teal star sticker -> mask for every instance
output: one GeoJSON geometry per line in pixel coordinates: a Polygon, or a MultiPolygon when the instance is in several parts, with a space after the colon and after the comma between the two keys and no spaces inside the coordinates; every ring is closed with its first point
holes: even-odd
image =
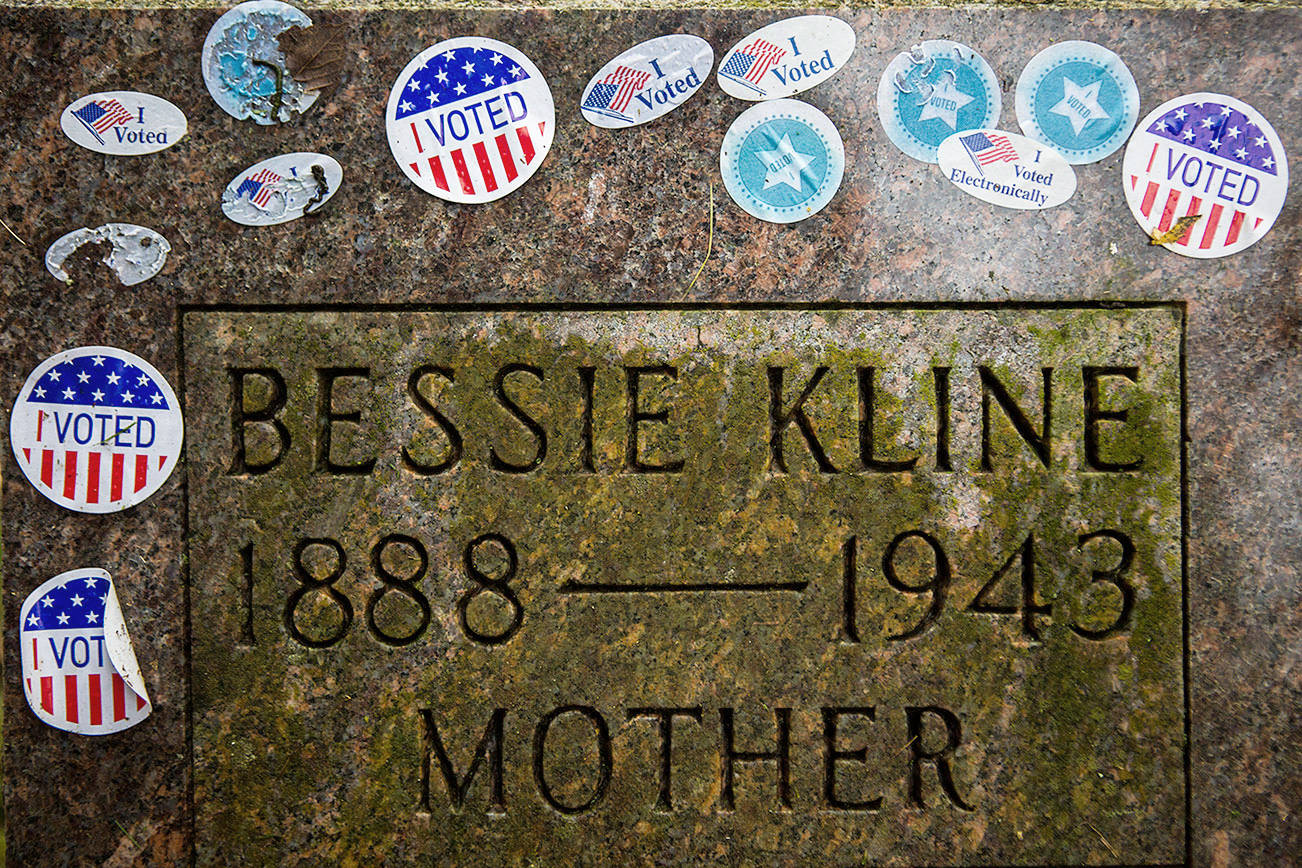
{"type": "Polygon", "coordinates": [[[1098,103],[1098,97],[1101,84],[1101,80],[1083,87],[1064,75],[1063,81],[1064,97],[1050,109],[1050,113],[1061,115],[1067,119],[1071,125],[1074,134],[1079,135],[1088,123],[1097,119],[1107,119],[1111,117],[1098,103]]]}
{"type": "Polygon", "coordinates": [[[785,184],[797,193],[801,192],[803,188],[802,172],[813,162],[814,156],[795,151],[788,134],[784,134],[774,150],[757,149],[756,156],[766,167],[766,172],[763,190],[767,190],[779,184],[785,184]]]}

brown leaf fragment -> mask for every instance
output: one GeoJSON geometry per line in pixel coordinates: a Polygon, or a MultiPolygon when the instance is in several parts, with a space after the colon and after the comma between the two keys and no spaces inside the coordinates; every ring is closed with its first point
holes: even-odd
{"type": "Polygon", "coordinates": [[[1149,244],[1154,246],[1174,243],[1180,240],[1201,218],[1201,213],[1178,218],[1173,226],[1165,232],[1151,234],[1149,244]]]}
{"type": "Polygon", "coordinates": [[[317,90],[331,92],[341,83],[345,58],[345,28],[340,24],[319,23],[307,28],[292,26],[278,35],[279,46],[286,57],[286,67],[291,76],[308,91],[317,90]]]}

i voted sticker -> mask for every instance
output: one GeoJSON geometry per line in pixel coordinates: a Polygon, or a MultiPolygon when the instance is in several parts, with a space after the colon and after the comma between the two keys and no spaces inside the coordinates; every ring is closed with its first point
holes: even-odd
{"type": "Polygon", "coordinates": [[[163,150],[177,143],[187,133],[187,121],[183,112],[169,101],[153,95],[128,91],[114,91],[91,94],[75,101],[65,108],[60,119],[61,129],[71,141],[94,152],[112,155],[143,155],[163,150]]]}
{"type": "Polygon", "coordinates": [[[999,83],[989,64],[970,47],[947,40],[928,40],[899,55],[889,63],[879,83],[877,105],[883,128],[892,142],[906,154],[924,162],[936,163],[938,146],[952,134],[968,130],[991,128],[997,126],[1002,106],[999,83]]]}
{"type": "Polygon", "coordinates": [[[721,59],[718,74],[719,86],[731,96],[752,101],[789,97],[826,81],[847,63],[855,48],[856,36],[852,27],[841,19],[822,15],[808,15],[786,19],[760,28],[738,42],[721,59]]]}
{"type": "Polygon", "coordinates": [[[1233,97],[1212,93],[1195,93],[1167,101],[1145,117],[1127,147],[1123,163],[1123,184],[1129,208],[1143,229],[1175,253],[1197,258],[1214,258],[1242,251],[1259,240],[1273,225],[1284,204],[1288,183],[1287,159],[1281,141],[1269,122],[1249,104],[1233,97]]]}
{"type": "Polygon", "coordinates": [[[948,179],[965,192],[981,200],[1003,207],[1021,210],[1038,210],[1054,207],[1067,201],[1075,192],[1077,181],[1071,165],[1051,147],[1014,133],[986,129],[958,133],[946,139],[938,149],[939,166],[948,179]]]}
{"type": "Polygon", "coordinates": [[[1053,146],[1072,164],[1092,163],[1102,159],[1119,149],[1130,135],[1138,118],[1139,94],[1133,75],[1121,59],[1105,47],[1086,41],[1067,41],[1045,48],[1030,61],[1018,81],[1015,98],[1016,115],[1023,132],[1033,139],[1053,146]]]}
{"type": "Polygon", "coordinates": [[[43,722],[58,729],[84,735],[107,735],[130,728],[150,716],[151,705],[110,574],[101,568],[84,568],[61,573],[36,588],[25,600],[20,611],[20,652],[24,694],[32,711],[43,722]]]}
{"type": "Polygon", "coordinates": [[[506,43],[482,37],[456,37],[431,46],[412,59],[398,77],[390,93],[385,117],[391,153],[406,176],[427,192],[455,203],[481,203],[493,201],[518,189],[537,171],[550,149],[554,135],[555,112],[552,94],[539,69],[522,53],[506,43]]]}
{"type": "Polygon", "coordinates": [[[834,196],[842,180],[845,165],[843,142],[831,120],[815,107],[797,100],[785,99],[766,102],[746,110],[733,123],[724,137],[720,155],[720,169],[725,186],[734,202],[751,215],[772,223],[789,223],[804,219],[821,210],[834,196]]]}
{"type": "Polygon", "coordinates": [[[622,128],[643,124],[663,116],[691,98],[700,88],[710,72],[713,64],[713,51],[708,42],[694,35],[674,34],[651,39],[624,52],[602,67],[590,80],[583,93],[580,105],[583,116],[593,125],[604,128],[622,128]]]}
{"type": "Polygon", "coordinates": [[[43,362],[26,378],[10,414],[10,441],[20,471],[39,492],[62,507],[82,513],[112,513],[144,501],[160,487],[176,467],[183,438],[182,414],[176,396],[165,378],[150,363],[124,350],[103,346],[86,346],[57,353],[43,362]]]}
{"type": "Polygon", "coordinates": [[[45,255],[45,264],[51,275],[64,283],[72,284],[73,278],[64,268],[68,258],[84,245],[105,242],[109,243],[109,250],[101,261],[115,272],[122,285],[131,286],[153,278],[164,266],[172,247],[163,236],[150,228],[128,223],[108,223],[93,229],[82,227],[65,234],[51,244],[45,255]]]}
{"type": "Polygon", "coordinates": [[[292,27],[312,27],[312,18],[293,6],[278,0],[252,0],[233,7],[221,16],[206,35],[201,58],[203,78],[211,96],[224,111],[240,120],[251,118],[261,125],[272,125],[288,121],[308,110],[318,98],[320,91],[307,89],[288,72],[286,57],[279,43],[279,36],[292,27]]]}
{"type": "Polygon", "coordinates": [[[266,159],[246,169],[228,184],[222,196],[222,211],[228,218],[243,225],[260,226],[281,224],[315,211],[333,196],[342,182],[342,167],[330,156],[310,152],[297,152],[266,159]]]}

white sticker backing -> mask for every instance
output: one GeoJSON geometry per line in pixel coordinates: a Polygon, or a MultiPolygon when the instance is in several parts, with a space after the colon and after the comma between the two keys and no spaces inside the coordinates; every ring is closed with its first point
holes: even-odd
{"type": "Polygon", "coordinates": [[[112,155],[143,155],[163,150],[177,143],[187,133],[187,121],[183,112],[167,100],[150,94],[127,91],[114,91],[91,94],[74,101],[64,109],[59,122],[63,132],[73,142],[94,152],[112,155]]]}
{"type": "Polygon", "coordinates": [[[152,278],[164,267],[171,246],[163,236],[149,228],[127,223],[109,223],[92,229],[83,227],[63,235],[49,246],[45,256],[45,264],[51,275],[64,283],[71,284],[73,279],[63,267],[69,256],[86,244],[108,242],[110,247],[102,262],[113,270],[123,286],[131,286],[152,278]]]}

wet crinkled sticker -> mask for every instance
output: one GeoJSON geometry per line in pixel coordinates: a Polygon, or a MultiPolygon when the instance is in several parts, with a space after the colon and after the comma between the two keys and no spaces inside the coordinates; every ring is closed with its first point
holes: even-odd
{"type": "Polygon", "coordinates": [[[965,192],[984,201],[1004,207],[1022,210],[1036,210],[1054,207],[1068,200],[1076,190],[1076,176],[1070,164],[1051,147],[1014,133],[986,129],[958,133],[947,138],[938,149],[939,166],[948,179],[965,192]]]}
{"type": "Polygon", "coordinates": [[[939,144],[955,132],[995,127],[998,123],[1002,105],[999,82],[989,64],[971,48],[949,40],[928,40],[899,55],[889,63],[879,83],[877,105],[883,128],[892,142],[908,155],[925,162],[936,163],[939,144]]]}
{"type": "Polygon", "coordinates": [[[720,168],[724,183],[734,202],[751,215],[773,223],[790,223],[809,217],[827,205],[838,189],[844,173],[844,152],[842,140],[830,119],[815,107],[797,100],[785,99],[765,102],[743,112],[733,123],[724,137],[720,155],[720,168]]]}
{"type": "Polygon", "coordinates": [[[697,92],[710,73],[713,63],[713,49],[703,38],[686,34],[674,34],[651,39],[624,52],[606,64],[592,77],[582,95],[580,106],[583,116],[593,125],[604,128],[622,128],[643,124],[661,117],[685,102],[697,92]]]}
{"type": "Polygon", "coordinates": [[[1070,164],[1095,163],[1123,146],[1138,120],[1139,94],[1133,75],[1121,59],[1105,47],[1086,41],[1066,41],[1041,50],[1028,64],[1017,83],[1015,106],[1019,124],[1025,135],[1056,148],[1070,164]]]}
{"type": "Polygon", "coordinates": [[[1260,239],[1273,225],[1284,204],[1288,183],[1287,159],[1281,141],[1269,122],[1253,107],[1233,97],[1212,93],[1195,93],[1167,101],[1144,118],[1128,144],[1123,163],[1123,185],[1130,209],[1144,231],[1159,239],[1184,227],[1163,245],[1178,254],[1198,258],[1214,258],[1242,251],[1260,239]]]}
{"type": "Polygon", "coordinates": [[[243,225],[260,226],[281,224],[315,211],[333,196],[342,182],[342,167],[330,156],[310,152],[297,152],[267,159],[243,171],[228,184],[222,196],[222,211],[228,218],[243,225]]]}
{"type": "Polygon", "coordinates": [[[272,0],[253,0],[238,5],[224,13],[211,28],[205,40],[202,55],[202,72],[208,91],[222,109],[237,119],[253,118],[260,125],[272,125],[288,121],[310,108],[320,93],[315,90],[308,90],[287,71],[286,58],[278,42],[279,34],[295,26],[307,28],[313,26],[310,17],[289,4],[272,0]]]}
{"type": "Polygon", "coordinates": [[[43,583],[27,597],[20,611],[20,641],[23,687],[28,704],[39,719],[57,729],[85,735],[105,735],[128,729],[150,716],[151,705],[109,572],[102,569],[84,568],[65,572],[43,583]]]}
{"type": "Polygon", "coordinates": [[[855,48],[856,36],[853,28],[841,19],[822,15],[808,15],[790,18],[760,28],[741,40],[722,57],[718,72],[719,87],[732,96],[753,101],[789,97],[818,85],[832,76],[847,63],[855,48]]]}
{"type": "Polygon", "coordinates": [[[515,191],[537,171],[550,149],[554,134],[555,109],[551,92],[539,69],[522,53],[508,44],[482,37],[456,37],[427,48],[409,62],[393,84],[386,111],[386,127],[392,155],[406,176],[427,192],[453,202],[480,203],[493,201],[515,191]]]}
{"type": "Polygon", "coordinates": [[[171,247],[163,236],[149,228],[127,223],[109,223],[92,229],[84,227],[65,234],[50,245],[45,256],[46,269],[58,280],[71,284],[73,279],[64,268],[65,261],[85,244],[108,242],[110,248],[102,262],[113,270],[122,284],[128,286],[140,283],[156,275],[163,267],[171,247]]]}
{"type": "Polygon", "coordinates": [[[61,129],[71,141],[94,152],[113,155],[141,155],[157,152],[175,144],[187,133],[187,121],[183,112],[167,100],[150,94],[127,91],[114,91],[88,95],[73,102],[64,109],[60,119],[61,129]]]}
{"type": "Polygon", "coordinates": [[[70,510],[86,513],[112,513],[144,501],[160,487],[176,467],[183,439],[183,421],[178,401],[168,382],[152,365],[132,353],[108,346],[88,346],[62,351],[39,364],[26,379],[11,410],[10,441],[17,464],[30,483],[47,498],[70,510]]]}

